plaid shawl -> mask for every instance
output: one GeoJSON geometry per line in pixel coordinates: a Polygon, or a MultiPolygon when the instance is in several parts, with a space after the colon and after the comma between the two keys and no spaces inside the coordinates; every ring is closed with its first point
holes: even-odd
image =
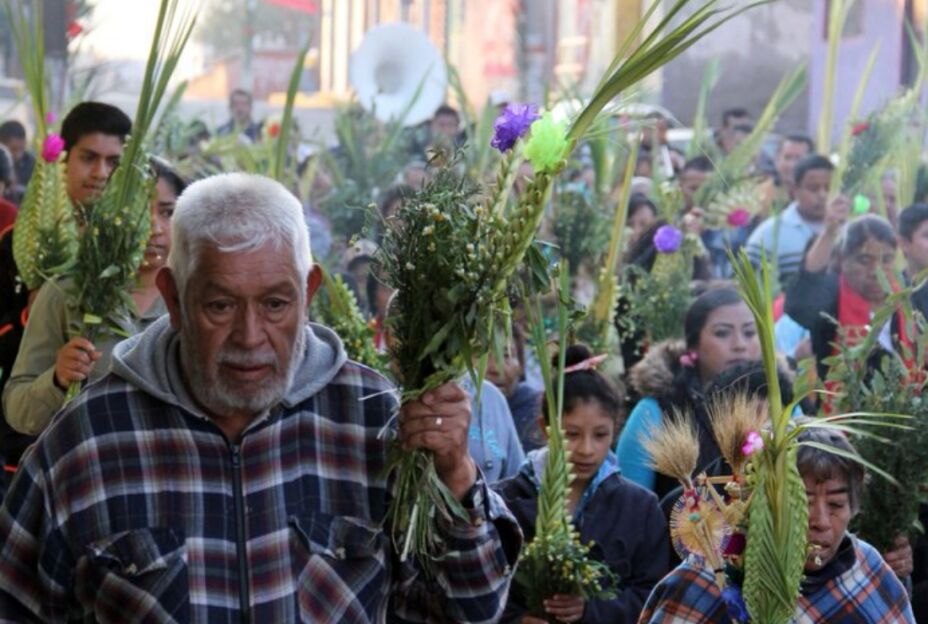
{"type": "MultiPolygon", "coordinates": [[[[915,622],[906,592],[902,584],[883,560],[877,550],[865,542],[851,536],[856,561],[849,569],[817,586],[809,593],[804,592],[800,598],[791,624],[894,624],[915,622]]],[[[691,557],[662,580],[649,597],[638,624],[727,624],[731,621],[712,572],[704,567],[699,559],[691,557]]]]}

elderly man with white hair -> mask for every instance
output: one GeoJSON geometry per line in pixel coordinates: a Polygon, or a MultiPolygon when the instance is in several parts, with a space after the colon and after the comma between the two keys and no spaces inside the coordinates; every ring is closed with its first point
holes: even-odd
{"type": "Polygon", "coordinates": [[[34,447],[27,452],[0,512],[0,622],[252,622],[495,621],[503,608],[521,538],[512,515],[483,482],[467,449],[469,397],[457,384],[446,384],[403,409],[399,434],[406,447],[432,450],[439,476],[470,513],[470,521],[436,519],[446,548],[429,579],[410,561],[401,562],[382,526],[389,492],[384,473],[389,445],[381,434],[396,406],[389,382],[373,371],[349,360],[333,331],[305,321],[306,309],[322,278],[312,261],[300,203],[278,183],[257,176],[226,174],[194,183],[179,200],[173,222],[174,246],[157,282],[170,312],[142,333],[116,346],[111,374],[91,385],[55,419],[34,447]]]}

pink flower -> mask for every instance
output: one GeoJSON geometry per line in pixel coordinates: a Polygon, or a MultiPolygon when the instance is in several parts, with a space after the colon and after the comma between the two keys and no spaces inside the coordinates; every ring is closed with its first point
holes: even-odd
{"type": "Polygon", "coordinates": [[[46,115],[46,123],[50,125],[55,123],[56,119],[57,119],[56,115],[52,112],[47,112],[46,115]]]}
{"type": "Polygon", "coordinates": [[[72,39],[76,37],[81,34],[84,30],[80,23],[76,21],[71,21],[67,26],[66,31],[68,38],[72,39]]]}
{"type": "Polygon", "coordinates": [[[41,155],[44,160],[49,163],[56,162],[64,149],[65,143],[62,137],[51,132],[44,141],[41,155]]]}
{"type": "Polygon", "coordinates": [[[749,211],[743,208],[736,208],[727,215],[727,224],[731,227],[741,227],[747,225],[751,219],[751,215],[749,211]]]}
{"type": "Polygon", "coordinates": [[[679,363],[683,366],[689,368],[694,368],[698,360],[698,353],[694,350],[685,353],[679,357],[679,363]]]}
{"type": "Polygon", "coordinates": [[[866,122],[863,122],[856,124],[852,127],[851,134],[852,136],[856,137],[870,129],[870,124],[866,122]]]}
{"type": "Polygon", "coordinates": [[[745,441],[741,448],[742,453],[745,457],[749,457],[764,448],[764,442],[762,437],[757,431],[751,431],[746,436],[745,441]]]}

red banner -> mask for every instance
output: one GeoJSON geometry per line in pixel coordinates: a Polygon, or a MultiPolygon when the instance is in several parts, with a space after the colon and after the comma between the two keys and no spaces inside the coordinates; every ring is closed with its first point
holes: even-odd
{"type": "Polygon", "coordinates": [[[318,13],[318,3],[314,0],[264,0],[266,3],[280,6],[307,13],[318,13]]]}

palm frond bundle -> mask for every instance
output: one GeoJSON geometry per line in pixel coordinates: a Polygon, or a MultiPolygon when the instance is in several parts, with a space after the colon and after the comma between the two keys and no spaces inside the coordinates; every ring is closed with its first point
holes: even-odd
{"type": "Polygon", "coordinates": [[[619,286],[617,274],[619,255],[622,251],[631,185],[639,145],[633,141],[626,163],[622,190],[614,213],[606,257],[597,279],[595,296],[578,331],[580,338],[596,352],[613,351],[610,347],[614,344],[615,333],[614,324],[617,299],[619,294],[619,286]]]}
{"type": "Polygon", "coordinates": [[[609,220],[596,198],[590,193],[574,184],[567,184],[553,195],[553,233],[559,249],[559,255],[566,260],[571,269],[575,273],[582,268],[592,269],[601,265],[601,256],[608,243],[610,234],[609,220]]]}
{"type": "MultiPolygon", "coordinates": [[[[867,434],[866,426],[901,426],[891,420],[896,415],[861,412],[837,415],[798,424],[792,423],[792,412],[801,396],[789,405],[782,405],[774,343],[772,303],[769,268],[763,259],[760,280],[743,250],[737,259],[732,258],[741,294],[754,315],[761,344],[767,383],[767,409],[770,419],[770,430],[763,433],[763,448],[751,455],[746,485],[752,493],[747,513],[748,536],[744,559],[744,595],[752,620],[776,624],[788,622],[794,613],[807,552],[808,510],[804,484],[796,466],[796,456],[800,445],[817,446],[811,442],[798,442],[797,437],[805,428],[829,428],[851,434],[867,434]]],[[[892,480],[887,473],[859,456],[850,456],[840,449],[826,447],[822,449],[858,461],[871,470],[892,480]]]]}
{"type": "Polygon", "coordinates": [[[855,532],[882,551],[891,549],[896,537],[914,532],[924,478],[928,471],[928,403],[925,399],[928,383],[924,370],[925,356],[928,350],[928,325],[920,313],[911,309],[910,296],[915,285],[893,294],[875,314],[870,330],[864,339],[839,331],[837,353],[826,361],[829,366],[828,383],[836,392],[832,401],[833,409],[838,412],[905,414],[910,416],[903,426],[885,427],[878,436],[860,431],[854,433],[854,446],[865,460],[886,472],[892,479],[873,479],[863,491],[860,512],[853,520],[855,532]],[[900,312],[909,334],[917,337],[911,346],[901,345],[898,352],[892,353],[881,350],[876,340],[881,328],[900,312]]]}
{"type": "MultiPolygon", "coordinates": [[[[533,165],[535,175],[514,206],[498,202],[489,206],[478,200],[482,193],[466,184],[451,168],[444,168],[422,191],[402,204],[395,226],[387,229],[381,249],[381,261],[389,284],[397,290],[389,323],[397,345],[393,354],[405,401],[474,369],[473,362],[479,360],[478,369],[484,369],[489,353],[502,351],[487,345],[503,339],[498,322],[509,317],[506,289],[534,239],[555,177],[565,166],[566,160],[607,102],[692,46],[696,41],[753,4],[740,9],[721,9],[711,0],[683,19],[681,12],[690,0],[676,0],[650,34],[643,35],[644,25],[662,3],[656,1],[620,49],[589,102],[566,129],[547,114],[532,124],[530,139],[515,145],[533,165]],[[680,25],[670,27],[680,17],[680,25]]],[[[420,451],[397,454],[395,492],[388,512],[392,534],[404,558],[412,552],[424,566],[441,552],[442,544],[433,526],[440,516],[450,521],[467,516],[436,474],[431,455],[420,451]]],[[[476,375],[479,389],[482,374],[476,375]]]]}
{"type": "Polygon", "coordinates": [[[763,208],[764,196],[760,187],[762,183],[757,177],[745,176],[734,182],[728,189],[716,194],[705,208],[703,222],[708,229],[719,229],[739,227],[747,225],[763,208]]]}
{"type": "Polygon", "coordinates": [[[676,412],[669,418],[665,419],[659,429],[648,432],[642,439],[642,443],[650,458],[650,466],[658,472],[676,479],[688,489],[692,489],[692,481],[698,466],[699,450],[699,441],[691,414],[676,412]]]}
{"type": "MultiPolygon", "coordinates": [[[[556,594],[578,595],[588,599],[608,599],[615,596],[614,587],[617,580],[608,565],[589,557],[590,545],[581,543],[568,511],[569,484],[573,480],[562,422],[564,374],[569,326],[569,311],[565,302],[569,297],[569,282],[565,268],[561,265],[558,289],[558,361],[555,377],[548,358],[540,358],[548,408],[546,429],[548,442],[544,469],[541,476],[534,538],[523,548],[516,574],[516,581],[523,587],[530,613],[538,617],[547,617],[542,603],[556,594]]],[[[540,308],[537,301],[531,305],[533,315],[531,326],[532,342],[537,353],[547,353],[547,340],[540,308]]]]}
{"type": "Polygon", "coordinates": [[[768,420],[767,407],[765,403],[741,393],[710,400],[707,406],[712,431],[723,457],[732,469],[734,475],[743,475],[745,465],[749,457],[745,452],[745,441],[752,432],[760,432],[766,427],[768,420]]]}
{"type": "MultiPolygon", "coordinates": [[[[132,310],[133,304],[130,294],[150,233],[149,205],[155,181],[149,171],[146,144],[157,111],[194,25],[194,17],[189,13],[180,13],[178,0],[162,0],[159,11],[132,131],[128,139],[119,165],[87,217],[86,225],[80,235],[74,277],[74,286],[68,301],[81,315],[81,322],[77,332],[93,340],[97,332],[108,329],[104,324],[115,314],[132,310]]],[[[69,390],[69,395],[74,395],[78,388],[77,384],[69,390]]]]}
{"type": "Polygon", "coordinates": [[[313,301],[312,310],[315,319],[334,330],[342,340],[349,357],[354,360],[382,372],[387,370],[387,357],[379,353],[374,343],[374,330],[365,319],[358,306],[355,296],[338,273],[333,275],[324,270],[323,277],[323,288],[313,301]]]}
{"type": "Polygon", "coordinates": [[[407,138],[398,122],[382,123],[355,104],[337,108],[334,129],[340,147],[336,153],[324,152],[320,155],[324,168],[332,177],[333,191],[321,201],[320,209],[331,219],[334,234],[345,240],[361,235],[368,223],[368,205],[379,200],[379,192],[389,187],[402,171],[408,160],[407,138]]]}
{"type": "Polygon", "coordinates": [[[761,148],[766,137],[780,116],[799,95],[805,87],[807,79],[807,68],[802,65],[785,76],[778,85],[765,108],[747,138],[734,149],[716,165],[716,170],[706,183],[701,186],[694,197],[694,204],[704,208],[713,204],[716,197],[729,189],[750,174],[749,169],[761,148]]]}
{"type": "Polygon", "coordinates": [[[882,110],[876,111],[854,129],[852,141],[846,162],[839,165],[837,176],[840,181],[840,191],[847,195],[853,196],[861,192],[870,184],[878,180],[883,168],[883,164],[901,140],[912,113],[916,95],[912,90],[902,96],[891,101],[882,110]]]}
{"type": "Polygon", "coordinates": [[[638,265],[629,265],[624,268],[623,277],[619,287],[619,292],[629,305],[627,312],[618,321],[620,331],[632,336],[643,333],[648,344],[655,344],[664,340],[682,337],[682,327],[680,321],[684,316],[692,300],[691,287],[694,258],[704,252],[702,244],[694,235],[685,235],[679,249],[668,253],[658,253],[650,271],[638,265]]]}
{"type": "Polygon", "coordinates": [[[769,265],[762,259],[761,274],[758,278],[744,251],[737,257],[731,256],[741,294],[754,316],[759,335],[767,385],[767,398],[763,401],[740,395],[726,395],[709,405],[711,427],[724,457],[732,469],[732,476],[690,476],[694,443],[677,419],[668,418],[652,436],[661,440],[647,442],[655,455],[654,467],[684,484],[684,494],[674,510],[671,523],[674,542],[681,554],[696,553],[712,571],[734,620],[781,624],[793,621],[807,557],[808,501],[796,461],[799,446],[807,445],[857,461],[896,484],[892,477],[865,459],[833,447],[797,440],[802,431],[811,428],[822,428],[878,440],[866,427],[881,425],[909,429],[891,420],[898,415],[858,412],[793,422],[792,413],[801,396],[788,406],[782,403],[774,344],[772,302],[769,265]],[[749,620],[740,614],[744,600],[749,620]],[[715,489],[724,484],[725,498],[715,489]]]}
{"type": "Polygon", "coordinates": [[[702,155],[707,155],[715,161],[718,155],[718,149],[714,141],[706,113],[707,104],[709,96],[717,84],[720,77],[720,62],[717,57],[708,62],[704,71],[699,93],[693,124],[693,138],[687,147],[686,155],[687,159],[702,155]]]}
{"type": "Polygon", "coordinates": [[[36,123],[35,152],[41,154],[36,163],[17,216],[13,248],[14,257],[21,279],[28,290],[35,290],[52,277],[66,273],[73,264],[77,249],[77,230],[74,210],[67,194],[63,167],[59,154],[64,141],[49,132],[49,109],[45,83],[45,53],[41,3],[7,0],[3,5],[22,64],[23,72],[36,123]],[[50,141],[59,143],[57,149],[48,149],[45,144],[50,141]],[[31,19],[27,13],[31,9],[31,19]]]}
{"type": "Polygon", "coordinates": [[[828,49],[826,60],[825,80],[823,94],[822,107],[820,111],[818,123],[818,135],[816,139],[816,145],[820,153],[827,154],[831,152],[831,146],[834,96],[836,84],[836,77],[840,44],[847,19],[856,0],[835,0],[829,5],[827,32],[828,49]]]}

